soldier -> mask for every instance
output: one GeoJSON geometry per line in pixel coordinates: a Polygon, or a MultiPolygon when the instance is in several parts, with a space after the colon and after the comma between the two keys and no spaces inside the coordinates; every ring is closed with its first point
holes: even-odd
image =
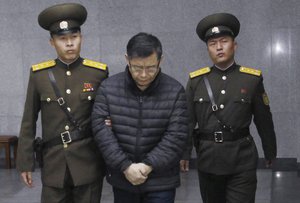
{"type": "Polygon", "coordinates": [[[50,31],[50,43],[55,49],[58,55],[57,59],[44,62],[32,66],[30,75],[24,112],[19,139],[19,145],[17,167],[21,174],[23,180],[28,187],[33,187],[32,174],[34,170],[34,148],[33,144],[36,132],[36,123],[39,111],[41,111],[42,133],[43,145],[42,143],[43,166],[41,170],[43,184],[41,202],[45,203],[66,202],[76,202],[80,203],[93,202],[93,203],[100,202],[102,188],[103,174],[103,163],[92,137],[91,124],[90,116],[95,96],[95,92],[102,81],[108,77],[108,70],[106,64],[86,59],[80,58],[80,51],[82,38],[80,26],[85,22],[87,15],[86,8],[79,4],[68,3],[53,6],[46,9],[39,14],[38,21],[40,26],[45,29],[50,31]]]}
{"type": "MultiPolygon", "coordinates": [[[[186,89],[190,116],[190,123],[189,132],[190,136],[194,134],[194,143],[197,153],[197,162],[202,200],[206,203],[253,203],[255,200],[255,194],[257,182],[256,171],[258,156],[257,149],[248,129],[253,116],[256,127],[261,138],[267,167],[271,166],[272,162],[276,156],[276,141],[273,123],[268,98],[264,88],[262,74],[260,70],[253,69],[238,65],[235,61],[234,56],[237,46],[235,39],[239,32],[240,24],[237,18],[231,14],[225,13],[217,13],[206,17],[199,22],[196,30],[199,37],[206,43],[209,55],[214,65],[210,67],[201,68],[189,74],[190,76],[186,89]]],[[[181,161],[181,166],[182,170],[188,170],[188,161],[181,161]]]]}

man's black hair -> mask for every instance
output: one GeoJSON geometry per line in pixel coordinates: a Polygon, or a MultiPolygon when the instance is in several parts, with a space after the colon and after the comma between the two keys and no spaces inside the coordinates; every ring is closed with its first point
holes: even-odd
{"type": "Polygon", "coordinates": [[[141,32],[132,37],[129,41],[127,45],[127,55],[129,59],[135,58],[138,57],[145,58],[155,53],[157,54],[157,59],[160,60],[162,55],[162,46],[160,40],[155,36],[151,34],[141,32]]]}

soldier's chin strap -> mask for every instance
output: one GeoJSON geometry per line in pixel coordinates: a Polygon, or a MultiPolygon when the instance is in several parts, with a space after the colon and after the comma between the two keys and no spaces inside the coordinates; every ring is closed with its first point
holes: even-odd
{"type": "Polygon", "coordinates": [[[203,77],[206,88],[207,91],[212,105],[212,110],[214,114],[217,119],[218,123],[220,124],[222,128],[226,130],[233,131],[233,130],[232,126],[228,125],[225,124],[219,116],[217,112],[219,111],[217,110],[219,110],[214,98],[214,97],[211,86],[208,79],[206,75],[203,77]]]}
{"type": "Polygon", "coordinates": [[[70,112],[67,107],[67,104],[63,97],[62,97],[57,85],[56,80],[53,73],[52,69],[48,69],[48,75],[52,86],[57,98],[57,101],[60,107],[66,115],[69,121],[75,126],[77,130],[82,131],[82,130],[78,122],[74,118],[74,117],[70,112]]]}

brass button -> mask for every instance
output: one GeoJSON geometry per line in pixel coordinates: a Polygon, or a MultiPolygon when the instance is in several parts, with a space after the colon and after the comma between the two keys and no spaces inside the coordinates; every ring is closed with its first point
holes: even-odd
{"type": "Polygon", "coordinates": [[[222,76],[222,79],[225,80],[228,78],[226,76],[222,76]]]}
{"type": "Polygon", "coordinates": [[[71,76],[71,71],[66,71],[66,75],[69,76],[71,76]]]}
{"type": "Polygon", "coordinates": [[[220,106],[221,109],[224,109],[225,106],[222,104],[220,106]]]}
{"type": "Polygon", "coordinates": [[[227,92],[225,90],[221,90],[221,94],[225,94],[227,92]]]}
{"type": "Polygon", "coordinates": [[[71,90],[69,89],[67,89],[66,92],[67,94],[71,94],[71,90]]]}

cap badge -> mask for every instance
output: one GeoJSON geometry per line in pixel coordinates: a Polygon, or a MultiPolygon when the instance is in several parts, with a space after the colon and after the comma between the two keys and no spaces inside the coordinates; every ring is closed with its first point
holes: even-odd
{"type": "Polygon", "coordinates": [[[212,33],[220,33],[219,28],[217,27],[213,27],[212,29],[212,33]]]}
{"type": "Polygon", "coordinates": [[[60,29],[68,29],[68,22],[66,21],[61,21],[59,27],[60,25],[60,29]]]}

